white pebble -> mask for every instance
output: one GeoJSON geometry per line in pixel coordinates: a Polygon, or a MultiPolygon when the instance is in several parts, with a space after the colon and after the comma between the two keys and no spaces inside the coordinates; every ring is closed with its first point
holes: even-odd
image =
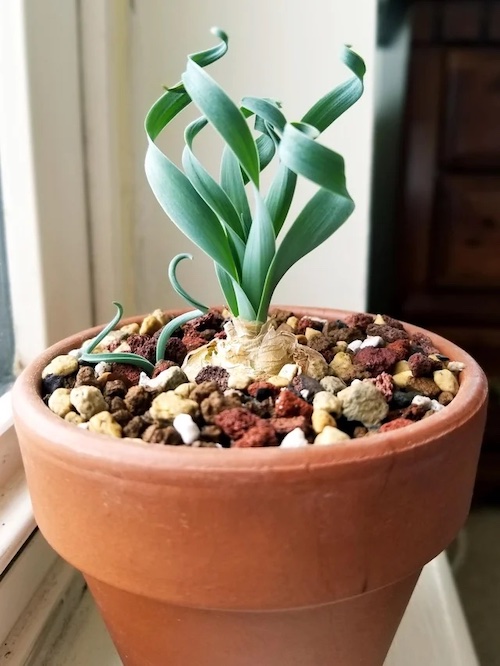
{"type": "Polygon", "coordinates": [[[296,428],[290,432],[286,435],[282,441],[280,446],[284,448],[298,448],[303,447],[309,445],[303,431],[299,428],[296,428]]]}
{"type": "Polygon", "coordinates": [[[200,430],[189,414],[180,413],[173,419],[173,425],[183,440],[184,444],[191,444],[199,438],[200,430]]]}
{"type": "Polygon", "coordinates": [[[89,422],[87,421],[88,422],[79,423],[78,422],[77,427],[84,430],[88,430],[90,426],[89,422]]]}
{"type": "Polygon", "coordinates": [[[306,389],[302,389],[300,392],[301,397],[305,400],[309,400],[308,399],[310,395],[310,390],[306,389]]]}
{"type": "Polygon", "coordinates": [[[68,355],[73,357],[77,359],[77,360],[80,359],[83,353],[83,349],[82,348],[78,348],[78,349],[69,350],[68,355]]]}
{"type": "Polygon", "coordinates": [[[300,368],[297,364],[285,364],[281,369],[278,374],[278,376],[283,377],[291,382],[298,373],[300,368]]]}
{"type": "Polygon", "coordinates": [[[436,412],[442,410],[444,407],[444,405],[443,405],[437,401],[438,400],[433,399],[430,406],[431,410],[436,412]]]}
{"type": "Polygon", "coordinates": [[[355,340],[348,344],[347,349],[348,349],[354,353],[355,353],[361,348],[363,344],[361,340],[355,340]]]}
{"type": "Polygon", "coordinates": [[[379,336],[367,336],[367,338],[362,342],[361,347],[363,349],[369,347],[379,347],[383,346],[384,342],[383,338],[379,336]]]}
{"type": "Polygon", "coordinates": [[[466,366],[463,362],[454,361],[450,361],[447,366],[447,369],[452,372],[456,373],[460,373],[464,370],[466,366]]]}
{"type": "Polygon", "coordinates": [[[97,363],[94,369],[94,370],[96,377],[101,377],[104,373],[112,371],[111,370],[111,364],[108,363],[104,361],[100,361],[102,362],[97,363]]]}
{"type": "Polygon", "coordinates": [[[429,397],[421,395],[416,395],[413,399],[411,404],[424,407],[427,409],[431,408],[432,401],[429,397]]]}

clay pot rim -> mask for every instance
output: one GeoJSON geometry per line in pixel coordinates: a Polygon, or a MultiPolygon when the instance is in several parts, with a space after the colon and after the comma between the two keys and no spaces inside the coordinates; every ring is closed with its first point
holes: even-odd
{"type": "MultiPolygon", "coordinates": [[[[452,360],[464,362],[466,366],[460,377],[460,390],[452,403],[431,418],[425,419],[404,428],[328,446],[312,446],[295,449],[282,449],[278,447],[264,447],[256,449],[229,449],[174,447],[145,443],[140,440],[127,438],[114,441],[110,437],[80,429],[53,414],[42,401],[39,391],[41,372],[51,359],[80,345],[81,341],[95,336],[103,327],[98,326],[71,336],[53,345],[35,359],[19,376],[13,389],[13,412],[22,411],[24,424],[36,432],[43,432],[46,451],[60,458],[67,456],[68,462],[76,454],[91,467],[94,460],[102,470],[104,462],[110,473],[121,475],[126,469],[140,473],[146,471],[151,481],[156,477],[160,480],[166,470],[189,474],[211,472],[246,475],[251,472],[291,473],[289,471],[355,464],[394,455],[430,444],[444,434],[461,426],[480,410],[487,396],[487,382],[483,371],[472,357],[456,345],[441,337],[422,328],[402,322],[409,331],[426,333],[439,349],[445,350],[452,360]]],[[[314,317],[343,318],[353,312],[342,310],[297,306],[278,306],[274,309],[290,310],[302,316],[306,314],[314,317]]],[[[125,319],[123,324],[141,321],[143,315],[125,319]]],[[[187,310],[175,309],[167,312],[176,315],[187,310]]]]}

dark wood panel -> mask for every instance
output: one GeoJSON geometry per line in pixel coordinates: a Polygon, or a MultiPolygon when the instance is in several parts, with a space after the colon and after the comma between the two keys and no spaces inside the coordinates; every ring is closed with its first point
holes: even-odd
{"type": "Polygon", "coordinates": [[[500,49],[449,49],[445,60],[446,76],[446,105],[444,121],[444,150],[443,159],[447,166],[465,166],[470,168],[491,166],[500,168],[500,49]]]}
{"type": "Polygon", "coordinates": [[[500,176],[456,175],[445,175],[440,180],[436,195],[436,212],[434,224],[435,242],[433,246],[433,283],[439,287],[470,288],[477,287],[481,288],[500,289],[500,176]]]}
{"type": "Polygon", "coordinates": [[[464,0],[459,3],[448,0],[442,9],[442,37],[444,41],[472,41],[480,39],[481,35],[482,21],[484,13],[484,4],[475,0],[464,0]]]}

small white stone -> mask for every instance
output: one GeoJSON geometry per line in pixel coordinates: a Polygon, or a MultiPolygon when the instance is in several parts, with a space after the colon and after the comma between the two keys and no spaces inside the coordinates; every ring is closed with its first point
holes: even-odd
{"type": "Polygon", "coordinates": [[[347,349],[355,353],[362,347],[363,342],[360,340],[355,340],[348,344],[348,345],[347,349]]]}
{"type": "Polygon", "coordinates": [[[94,370],[96,377],[101,377],[104,373],[112,371],[111,370],[111,364],[104,361],[100,361],[102,362],[97,363],[94,369],[94,370]]]}
{"type": "Polygon", "coordinates": [[[78,349],[69,350],[68,355],[73,357],[77,359],[77,360],[80,359],[83,353],[83,349],[82,348],[78,348],[78,349]]]}
{"type": "Polygon", "coordinates": [[[306,389],[302,389],[300,392],[301,397],[305,400],[307,401],[310,395],[310,390],[306,389]]]}
{"type": "Polygon", "coordinates": [[[141,372],[139,379],[139,385],[151,389],[173,390],[182,384],[187,382],[187,378],[183,371],[178,366],[173,366],[161,372],[154,378],[150,378],[145,372],[141,372]]]}
{"type": "Polygon", "coordinates": [[[424,407],[427,409],[431,408],[432,401],[429,397],[421,395],[416,395],[413,399],[411,404],[424,407]]]}
{"type": "Polygon", "coordinates": [[[434,398],[431,402],[430,407],[432,411],[437,411],[435,412],[442,410],[444,407],[444,405],[443,405],[436,400],[434,398]]]}
{"type": "Polygon", "coordinates": [[[279,372],[277,376],[283,377],[291,382],[297,375],[299,371],[299,367],[297,364],[293,364],[289,363],[284,365],[279,372]]]}
{"type": "Polygon", "coordinates": [[[79,423],[78,422],[77,427],[82,429],[84,430],[88,430],[90,426],[90,425],[88,421],[87,422],[79,423]]]}
{"type": "Polygon", "coordinates": [[[183,440],[184,444],[191,444],[198,439],[200,433],[200,429],[189,414],[178,414],[173,421],[173,425],[183,440]]]}
{"type": "Polygon", "coordinates": [[[284,448],[298,448],[310,445],[309,444],[303,432],[300,428],[296,428],[290,432],[286,435],[282,441],[280,446],[284,448]]]}
{"type": "Polygon", "coordinates": [[[367,338],[362,342],[361,347],[362,349],[366,348],[371,347],[377,348],[383,346],[384,342],[383,338],[379,336],[367,336],[367,338]]]}
{"type": "Polygon", "coordinates": [[[463,362],[454,361],[450,361],[447,366],[447,369],[452,372],[456,373],[460,373],[464,370],[466,366],[463,362]]]}

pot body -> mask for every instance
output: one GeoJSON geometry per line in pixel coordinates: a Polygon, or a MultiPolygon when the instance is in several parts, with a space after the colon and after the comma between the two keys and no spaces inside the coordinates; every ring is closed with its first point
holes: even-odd
{"type": "MultiPolygon", "coordinates": [[[[37,522],[46,539],[67,560],[84,573],[125,665],[137,666],[381,666],[423,565],[450,544],[467,517],[485,420],[486,378],[473,359],[451,343],[431,335],[443,354],[466,364],[458,396],[445,410],[410,427],[332,446],[282,450],[278,448],[225,450],[149,445],[133,440],[116,441],[78,429],[50,413],[39,396],[40,373],[49,360],[96,333],[91,330],[55,345],[26,369],[13,390],[15,419],[37,522]]],[[[308,308],[307,314],[337,319],[348,313],[308,308]]],[[[297,314],[307,313],[303,308],[291,308],[297,314]]]]}

